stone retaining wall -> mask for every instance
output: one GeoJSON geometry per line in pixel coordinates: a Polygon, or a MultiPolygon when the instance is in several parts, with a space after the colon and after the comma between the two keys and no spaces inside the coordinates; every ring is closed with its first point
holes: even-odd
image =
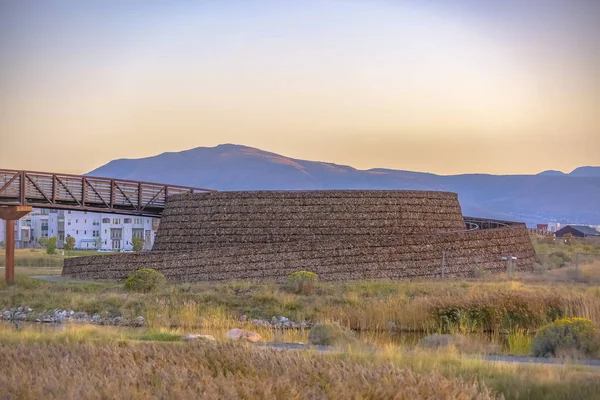
{"type": "Polygon", "coordinates": [[[155,241],[154,251],[188,250],[206,245],[220,245],[328,240],[333,238],[343,240],[372,237],[441,233],[466,229],[457,195],[453,193],[414,191],[264,191],[260,192],[225,192],[178,195],[169,198],[155,241]]]}
{"type": "Polygon", "coordinates": [[[169,198],[153,252],[74,258],[65,260],[63,274],[83,279],[124,279],[139,268],[155,268],[172,281],[211,281],[231,279],[261,279],[284,280],[288,274],[300,270],[309,270],[317,273],[322,280],[375,279],[379,278],[404,279],[442,277],[461,276],[471,276],[479,270],[494,272],[506,271],[507,264],[501,256],[517,256],[517,270],[532,270],[535,256],[526,226],[518,224],[498,228],[466,231],[456,194],[439,192],[392,191],[315,191],[309,192],[224,192],[213,194],[184,194],[169,198]]]}

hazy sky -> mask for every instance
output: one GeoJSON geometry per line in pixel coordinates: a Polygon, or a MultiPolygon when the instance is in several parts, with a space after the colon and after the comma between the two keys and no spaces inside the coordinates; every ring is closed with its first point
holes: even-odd
{"type": "Polygon", "coordinates": [[[424,171],[445,174],[471,172],[508,173],[534,173],[546,169],[571,170],[580,165],[600,165],[600,0],[326,0],[102,1],[0,0],[0,168],[8,168],[83,173],[116,158],[134,158],[222,143],[244,144],[298,158],[336,162],[361,168],[382,167],[424,171]]]}

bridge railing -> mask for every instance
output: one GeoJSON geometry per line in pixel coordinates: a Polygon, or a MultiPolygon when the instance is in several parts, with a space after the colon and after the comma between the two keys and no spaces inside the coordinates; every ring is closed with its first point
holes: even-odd
{"type": "Polygon", "coordinates": [[[164,208],[168,196],[188,192],[214,192],[209,189],[119,179],[28,171],[21,171],[0,169],[0,206],[21,205],[44,208],[84,210],[94,212],[102,212],[138,215],[159,216],[164,208]]]}

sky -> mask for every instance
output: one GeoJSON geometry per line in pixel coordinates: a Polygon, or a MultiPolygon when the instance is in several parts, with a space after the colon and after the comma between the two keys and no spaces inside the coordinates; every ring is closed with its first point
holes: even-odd
{"type": "Polygon", "coordinates": [[[229,142],[255,147],[296,158],[333,162],[363,169],[379,167],[448,174],[467,173],[524,174],[556,169],[568,172],[581,165],[600,165],[600,1],[590,0],[210,0],[200,1],[110,0],[0,0],[0,167],[67,173],[85,173],[116,158],[136,158],[229,142]]]}

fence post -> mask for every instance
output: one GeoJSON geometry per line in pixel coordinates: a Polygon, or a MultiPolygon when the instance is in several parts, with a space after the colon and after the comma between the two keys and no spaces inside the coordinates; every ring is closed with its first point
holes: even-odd
{"type": "Polygon", "coordinates": [[[442,280],[444,280],[445,269],[446,259],[446,253],[444,249],[443,253],[442,266],[441,272],[442,280]]]}

